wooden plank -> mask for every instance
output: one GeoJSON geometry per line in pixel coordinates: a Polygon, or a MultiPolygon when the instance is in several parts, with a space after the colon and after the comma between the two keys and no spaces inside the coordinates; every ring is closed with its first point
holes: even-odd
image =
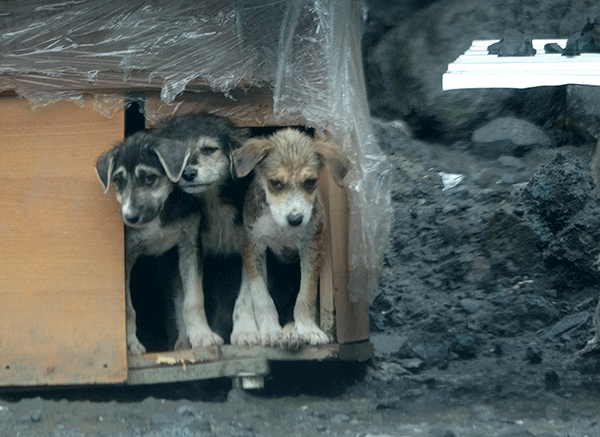
{"type": "Polygon", "coordinates": [[[332,179],[328,178],[327,183],[326,198],[329,205],[329,226],[331,230],[331,245],[333,268],[333,292],[335,311],[337,342],[341,344],[361,341],[369,339],[369,307],[366,303],[358,302],[350,302],[348,291],[349,268],[348,264],[349,212],[348,196],[345,188],[340,187],[334,183],[332,179]]]}
{"type": "Polygon", "coordinates": [[[334,183],[329,173],[325,168],[323,177],[319,185],[320,195],[326,215],[326,225],[323,234],[323,240],[324,251],[319,280],[319,305],[320,327],[330,338],[336,339],[336,327],[334,297],[334,278],[332,252],[332,244],[329,197],[327,192],[329,183],[334,183]]]}
{"type": "Polygon", "coordinates": [[[274,347],[250,346],[236,346],[226,345],[221,348],[222,359],[226,360],[248,358],[265,358],[269,360],[289,361],[300,360],[323,360],[334,359],[339,356],[339,345],[335,344],[328,344],[319,346],[304,346],[296,350],[285,350],[274,347]]]}
{"type": "Polygon", "coordinates": [[[176,351],[160,352],[150,353],[138,356],[132,355],[128,356],[128,368],[131,369],[154,367],[164,364],[171,365],[183,365],[214,361],[220,359],[221,355],[220,349],[217,345],[205,348],[198,348],[176,351]]]}
{"type": "Polygon", "coordinates": [[[273,114],[273,97],[271,89],[266,87],[252,87],[245,89],[233,89],[228,96],[222,93],[208,91],[196,93],[186,93],[180,96],[171,104],[164,103],[158,95],[146,94],[146,118],[150,127],[162,118],[176,114],[183,114],[191,112],[208,112],[227,117],[236,125],[246,127],[281,126],[302,125],[307,123],[304,119],[282,120],[276,119],[273,114]]]}
{"type": "Polygon", "coordinates": [[[251,359],[261,359],[281,361],[316,360],[329,360],[339,358],[340,345],[333,344],[318,346],[305,346],[295,350],[285,350],[273,347],[253,346],[241,346],[225,345],[220,347],[199,348],[181,351],[161,352],[128,357],[128,366],[130,370],[170,367],[186,367],[218,361],[225,361],[251,359]]]}
{"type": "MultiPolygon", "coordinates": [[[[218,360],[192,363],[186,360],[169,363],[165,361],[159,364],[149,358],[184,356],[179,354],[193,351],[183,351],[176,353],[167,353],[145,354],[145,360],[140,357],[130,357],[130,368],[126,384],[132,385],[166,383],[226,377],[257,376],[266,376],[269,372],[269,361],[288,361],[301,360],[305,361],[340,360],[364,361],[373,357],[373,345],[367,341],[363,342],[342,345],[332,344],[320,346],[306,346],[294,351],[283,350],[276,348],[257,346],[246,347],[226,345],[221,347],[221,351],[218,360]]],[[[202,356],[200,349],[195,349],[192,353],[196,356],[202,356]]],[[[203,353],[210,354],[208,349],[203,353]]]]}
{"type": "Polygon", "coordinates": [[[214,362],[186,365],[165,366],[157,368],[130,369],[126,383],[128,385],[153,384],[162,383],[177,382],[207,379],[253,375],[266,375],[270,372],[268,361],[263,358],[243,358],[245,359],[221,360],[214,362]]]}
{"type": "Polygon", "coordinates": [[[0,119],[0,302],[0,386],[117,383],[126,380],[126,356],[123,263],[123,229],[115,196],[104,196],[94,172],[95,160],[100,154],[122,138],[124,126],[123,111],[119,111],[111,119],[104,118],[87,103],[82,107],[70,102],[62,102],[33,110],[24,99],[1,99],[0,106],[3,115],[0,119]]]}

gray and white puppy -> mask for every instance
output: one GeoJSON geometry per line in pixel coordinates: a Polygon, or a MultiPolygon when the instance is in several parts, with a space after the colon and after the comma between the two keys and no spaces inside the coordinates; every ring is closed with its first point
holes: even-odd
{"type": "MultiPolygon", "coordinates": [[[[206,113],[192,113],[170,117],[155,126],[155,133],[162,138],[182,144],[189,150],[189,157],[177,183],[179,189],[196,197],[202,204],[202,220],[200,234],[200,269],[203,270],[203,260],[217,258],[224,261],[216,263],[224,269],[231,269],[230,259],[240,257],[244,231],[242,213],[243,199],[250,178],[240,179],[234,176],[231,163],[231,155],[248,137],[248,129],[238,128],[226,117],[206,113]]],[[[213,317],[208,316],[214,329],[223,336],[228,336],[231,331],[231,315],[239,287],[234,291],[227,287],[213,287],[218,289],[206,290],[214,305],[213,317]]],[[[224,276],[232,276],[234,271],[223,271],[224,276]]]]}
{"type": "Polygon", "coordinates": [[[112,183],[121,208],[121,215],[126,228],[125,242],[126,248],[126,302],[127,346],[131,354],[145,354],[145,349],[138,339],[136,333],[136,315],[131,301],[130,284],[131,271],[137,259],[142,255],[158,256],[176,246],[179,258],[179,269],[183,291],[182,306],[177,317],[178,337],[175,348],[186,347],[188,339],[192,347],[207,346],[224,343],[222,338],[210,330],[206,319],[201,277],[198,267],[198,253],[197,240],[201,217],[200,207],[193,197],[177,189],[176,184],[180,179],[190,156],[189,148],[175,141],[166,141],[146,131],[141,131],[129,137],[101,155],[97,160],[95,168],[106,195],[112,183]]]}

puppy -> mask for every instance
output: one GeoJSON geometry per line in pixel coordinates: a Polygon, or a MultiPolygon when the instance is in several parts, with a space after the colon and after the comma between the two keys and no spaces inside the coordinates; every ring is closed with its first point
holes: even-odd
{"type": "Polygon", "coordinates": [[[235,270],[241,270],[241,247],[245,232],[242,219],[243,196],[248,185],[249,178],[241,179],[235,178],[231,170],[231,153],[247,139],[248,133],[246,129],[238,128],[227,118],[207,113],[193,113],[173,117],[162,122],[155,127],[156,134],[162,138],[178,141],[189,149],[189,158],[177,183],[180,189],[196,197],[202,204],[202,221],[200,233],[200,269],[203,270],[204,260],[214,268],[215,264],[224,271],[209,272],[208,278],[217,276],[216,284],[206,290],[213,310],[209,314],[210,325],[225,338],[231,331],[231,315],[239,287],[232,278],[235,270]]]}
{"type": "Polygon", "coordinates": [[[188,340],[193,347],[222,344],[223,340],[211,331],[207,323],[204,307],[201,277],[197,267],[198,259],[197,238],[201,216],[199,207],[192,197],[175,188],[185,168],[189,155],[189,149],[181,143],[166,141],[150,133],[142,131],[134,134],[101,155],[96,162],[95,170],[106,194],[112,184],[121,207],[121,215],[126,228],[125,242],[126,248],[125,258],[127,346],[132,354],[145,354],[145,349],[138,339],[136,333],[136,314],[131,302],[130,283],[131,271],[138,257],[143,255],[158,256],[177,246],[183,296],[181,316],[176,319],[179,331],[176,348],[184,347],[188,340]]]}
{"type": "Polygon", "coordinates": [[[237,175],[242,178],[254,170],[254,177],[246,193],[243,212],[246,236],[242,251],[243,265],[242,287],[234,311],[234,334],[244,343],[288,347],[295,347],[301,344],[315,345],[329,343],[328,337],[318,326],[316,320],[316,306],[319,271],[322,260],[322,238],[325,221],[325,214],[319,196],[317,186],[323,167],[327,166],[336,183],[341,185],[349,167],[349,160],[341,151],[329,142],[314,140],[298,130],[289,128],[277,132],[267,138],[250,139],[241,148],[232,152],[237,175]],[[279,261],[286,263],[300,261],[300,285],[293,311],[293,321],[282,329],[274,302],[267,288],[267,248],[271,251],[279,261]]]}

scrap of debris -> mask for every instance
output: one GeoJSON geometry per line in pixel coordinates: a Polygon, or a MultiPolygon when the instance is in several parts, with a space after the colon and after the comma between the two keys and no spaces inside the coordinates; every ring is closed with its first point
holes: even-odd
{"type": "Polygon", "coordinates": [[[566,45],[564,49],[555,43],[545,45],[544,47],[545,53],[560,53],[564,56],[576,56],[585,53],[600,53],[600,16],[595,18],[593,22],[588,19],[586,24],[580,32],[568,38],[566,45]]]}
{"type": "Polygon", "coordinates": [[[506,29],[502,38],[500,41],[488,46],[488,54],[494,54],[500,57],[505,56],[534,56],[537,51],[533,48],[532,39],[525,39],[524,34],[518,30],[513,28],[506,29]]]}

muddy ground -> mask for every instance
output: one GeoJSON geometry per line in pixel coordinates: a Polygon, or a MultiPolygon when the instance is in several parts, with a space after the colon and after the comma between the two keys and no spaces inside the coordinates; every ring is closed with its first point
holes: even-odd
{"type": "Polygon", "coordinates": [[[600,228],[600,202],[594,193],[588,166],[593,145],[534,150],[524,155],[477,158],[468,145],[459,143],[449,147],[421,142],[406,135],[399,124],[376,122],[377,132],[395,170],[392,198],[396,215],[381,285],[372,308],[372,339],[377,357],[369,363],[309,363],[275,364],[263,390],[251,393],[232,388],[229,379],[139,388],[106,388],[0,394],[0,436],[125,436],[333,436],[503,436],[600,436],[600,354],[576,354],[593,335],[592,316],[600,291],[597,265],[600,228]],[[464,176],[455,187],[444,187],[440,172],[464,176]]]}

